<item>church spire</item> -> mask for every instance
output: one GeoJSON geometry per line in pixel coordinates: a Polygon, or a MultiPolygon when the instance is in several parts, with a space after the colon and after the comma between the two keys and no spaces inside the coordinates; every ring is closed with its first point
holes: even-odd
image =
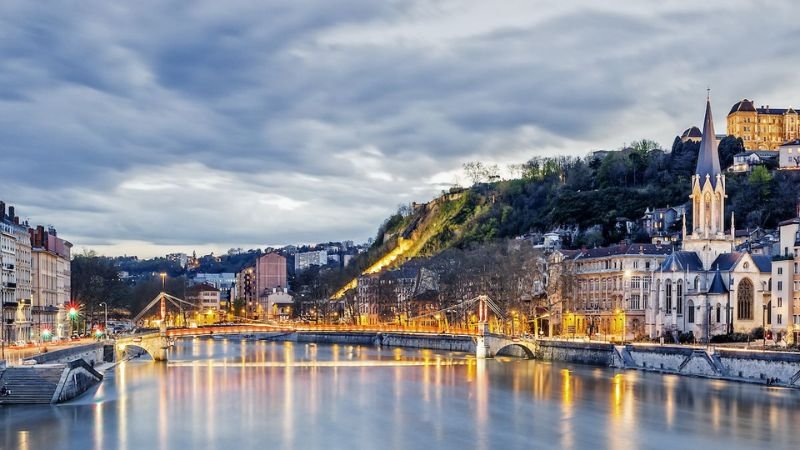
{"type": "Polygon", "coordinates": [[[715,187],[717,175],[721,174],[718,149],[711,110],[710,101],[710,92],[709,90],[702,133],[702,137],[699,150],[696,171],[701,185],[703,184],[706,177],[709,177],[713,187],[715,187]]]}

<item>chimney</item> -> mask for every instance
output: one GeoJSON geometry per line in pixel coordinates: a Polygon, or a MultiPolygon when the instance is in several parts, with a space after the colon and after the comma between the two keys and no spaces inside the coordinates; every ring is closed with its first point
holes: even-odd
{"type": "Polygon", "coordinates": [[[0,220],[1,220],[5,219],[5,211],[6,211],[4,202],[0,201],[0,220]]]}
{"type": "Polygon", "coordinates": [[[9,220],[13,221],[15,216],[15,207],[13,206],[9,206],[8,211],[9,220]]]}

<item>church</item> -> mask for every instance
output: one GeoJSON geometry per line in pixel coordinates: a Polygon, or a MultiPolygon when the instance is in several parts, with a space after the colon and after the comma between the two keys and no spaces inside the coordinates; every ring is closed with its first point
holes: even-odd
{"type": "Polygon", "coordinates": [[[691,228],[687,231],[686,214],[683,219],[682,246],[680,250],[672,252],[653,274],[652,292],[645,316],[645,327],[650,337],[673,336],[677,333],[692,333],[697,341],[706,341],[715,335],[737,332],[750,332],[754,328],[770,324],[772,320],[770,297],[772,261],[769,256],[736,252],[734,244],[734,214],[730,215],[729,232],[725,231],[725,208],[726,192],[725,177],[721,170],[711,110],[710,100],[707,100],[702,135],[695,174],[691,181],[691,228]]]}

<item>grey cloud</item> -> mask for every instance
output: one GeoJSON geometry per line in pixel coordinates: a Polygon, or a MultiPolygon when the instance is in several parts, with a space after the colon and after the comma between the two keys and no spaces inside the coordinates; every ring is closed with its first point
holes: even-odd
{"type": "Polygon", "coordinates": [[[636,137],[650,137],[668,145],[675,134],[700,120],[705,85],[713,85],[718,122],[735,99],[744,96],[791,103],[797,66],[789,57],[800,28],[792,16],[792,2],[773,2],[770,7],[734,2],[672,3],[644,8],[635,3],[617,6],[530,4],[516,15],[531,18],[527,26],[500,16],[481,17],[482,32],[443,29],[455,26],[447,20],[473,7],[470,3],[319,1],[283,3],[236,1],[111,3],[91,2],[72,8],[21,1],[4,2],[0,7],[0,142],[4,172],[0,184],[3,200],[20,203],[18,210],[92,245],[122,239],[165,244],[314,241],[330,238],[366,238],[398,203],[426,199],[442,187],[429,181],[434,175],[458,170],[461,162],[476,158],[497,162],[522,161],[541,151],[580,154],[592,148],[614,146],[636,137]],[[155,190],[124,188],[134,182],[163,186],[155,190]],[[219,186],[213,190],[203,186],[204,177],[219,186]]]}

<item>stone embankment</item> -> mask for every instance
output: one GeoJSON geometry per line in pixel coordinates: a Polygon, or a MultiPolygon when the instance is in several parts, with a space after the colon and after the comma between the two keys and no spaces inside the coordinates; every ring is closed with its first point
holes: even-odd
{"type": "Polygon", "coordinates": [[[613,346],[613,367],[702,377],[789,387],[800,388],[800,354],[795,353],[746,350],[649,345],[637,345],[613,346]]]}
{"type": "Polygon", "coordinates": [[[21,366],[0,366],[0,404],[41,404],[58,403],[74,399],[102,381],[103,375],[94,369],[95,365],[104,362],[113,362],[113,345],[98,343],[72,347],[38,355],[25,359],[21,366]]]}

